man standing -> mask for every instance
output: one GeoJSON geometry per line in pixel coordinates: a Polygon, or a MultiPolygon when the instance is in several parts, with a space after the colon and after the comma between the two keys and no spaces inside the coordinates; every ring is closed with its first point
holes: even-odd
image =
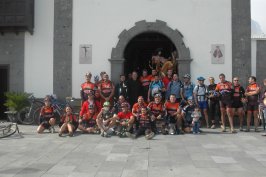
{"type": "Polygon", "coordinates": [[[255,132],[258,132],[258,103],[259,105],[258,99],[260,91],[260,88],[256,82],[256,77],[252,76],[250,76],[248,82],[249,80],[249,84],[247,87],[245,94],[246,97],[247,95],[247,127],[246,132],[249,132],[250,130],[251,116],[253,112],[254,120],[255,132]]]}
{"type": "Polygon", "coordinates": [[[110,102],[112,104],[115,88],[113,83],[109,80],[109,78],[108,74],[105,73],[103,76],[103,81],[99,83],[98,88],[100,93],[101,99],[101,103],[103,104],[105,102],[110,102]]]}
{"type": "Polygon", "coordinates": [[[195,84],[191,82],[191,76],[188,74],[186,74],[183,76],[184,80],[184,84],[183,84],[184,86],[183,91],[184,95],[184,99],[187,100],[187,98],[192,97],[193,99],[193,91],[195,87],[195,84]]]}
{"type": "Polygon", "coordinates": [[[139,80],[138,79],[138,75],[136,71],[133,71],[132,74],[132,80],[131,78],[128,82],[129,94],[129,101],[130,105],[132,105],[136,102],[137,102],[138,95],[139,97],[141,94],[141,84],[139,80]]]}
{"type": "Polygon", "coordinates": [[[89,73],[86,73],[85,77],[86,79],[86,83],[85,81],[82,85],[81,83],[81,89],[80,94],[82,102],[82,104],[87,100],[88,96],[88,94],[94,91],[95,86],[96,85],[92,83],[91,80],[92,75],[89,71],[89,73]]]}
{"type": "Polygon", "coordinates": [[[232,83],[228,81],[225,80],[225,76],[223,73],[219,75],[220,83],[217,84],[215,91],[218,92],[218,93],[220,97],[220,108],[221,112],[222,128],[222,132],[224,132],[226,131],[225,122],[225,113],[227,113],[229,120],[231,130],[229,131],[232,133],[237,133],[235,129],[234,131],[233,119],[232,102],[232,83]]]}
{"type": "Polygon", "coordinates": [[[182,100],[184,100],[183,91],[183,84],[179,79],[178,74],[173,74],[173,78],[172,81],[170,81],[167,87],[166,98],[167,99],[169,99],[170,95],[174,95],[176,96],[176,100],[179,104],[181,101],[182,100]]]}

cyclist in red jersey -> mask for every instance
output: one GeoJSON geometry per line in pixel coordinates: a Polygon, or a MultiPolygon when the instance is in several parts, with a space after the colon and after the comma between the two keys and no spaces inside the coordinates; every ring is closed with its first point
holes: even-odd
{"type": "Polygon", "coordinates": [[[117,124],[117,134],[121,137],[123,137],[125,133],[129,132],[132,133],[133,133],[133,129],[134,117],[132,113],[129,109],[129,105],[126,103],[122,103],[121,108],[122,106],[122,111],[120,112],[116,115],[114,115],[114,119],[116,120],[117,124]]]}
{"type": "Polygon", "coordinates": [[[165,110],[164,105],[161,101],[162,97],[161,94],[155,94],[154,99],[154,101],[153,101],[148,104],[148,108],[150,112],[152,121],[152,126],[153,132],[160,132],[165,135],[167,133],[165,129],[166,129],[165,124],[165,110]]]}
{"type": "Polygon", "coordinates": [[[233,104],[232,97],[232,83],[228,81],[225,80],[225,76],[223,73],[219,75],[220,83],[218,83],[215,89],[216,93],[217,91],[220,98],[220,102],[219,100],[220,105],[221,115],[222,127],[221,125],[222,131],[223,132],[227,131],[226,130],[225,123],[225,113],[227,113],[229,119],[230,127],[230,132],[233,133],[237,133],[235,129],[234,130],[233,119],[232,102],[233,104]]]}
{"type": "Polygon", "coordinates": [[[78,126],[78,124],[76,116],[73,114],[72,113],[72,108],[70,106],[66,106],[65,111],[65,113],[61,118],[59,126],[60,126],[59,135],[61,137],[63,133],[68,132],[69,136],[72,137],[78,126]]]}
{"type": "Polygon", "coordinates": [[[95,100],[94,97],[93,93],[89,93],[88,96],[88,97],[87,101],[84,102],[81,108],[79,116],[81,117],[79,118],[81,118],[90,111],[89,110],[90,105],[92,105],[94,109],[94,112],[97,114],[101,111],[102,107],[99,101],[95,100]]]}
{"type": "Polygon", "coordinates": [[[95,87],[95,84],[91,82],[91,80],[92,74],[90,73],[86,73],[85,77],[86,79],[86,83],[85,81],[82,85],[81,83],[81,89],[80,94],[82,102],[83,105],[83,102],[87,100],[88,96],[88,95],[91,91],[92,93],[95,87]]]}
{"type": "Polygon", "coordinates": [[[163,82],[166,89],[168,89],[168,85],[172,79],[173,71],[173,69],[168,69],[167,71],[167,75],[163,77],[162,82],[163,82]]]}
{"type": "Polygon", "coordinates": [[[182,120],[181,113],[180,115],[179,103],[176,102],[176,98],[175,94],[171,94],[170,97],[169,101],[166,101],[165,103],[165,107],[167,116],[166,117],[166,121],[168,125],[169,130],[168,131],[170,135],[173,135],[180,131],[182,128],[181,129],[182,120]]]}
{"type": "Polygon", "coordinates": [[[44,130],[47,129],[52,133],[54,133],[55,132],[54,127],[55,123],[56,123],[54,115],[54,110],[52,106],[51,105],[51,100],[49,96],[46,96],[44,99],[44,101],[45,105],[41,108],[40,115],[40,124],[37,129],[38,134],[39,133],[43,133],[44,130]]]}
{"type": "Polygon", "coordinates": [[[144,100],[147,100],[147,96],[149,88],[151,77],[152,76],[148,75],[148,73],[146,69],[145,68],[142,72],[142,76],[140,77],[141,87],[141,93],[144,97],[144,100]]]}
{"type": "Polygon", "coordinates": [[[239,79],[238,77],[234,77],[233,80],[233,101],[232,106],[234,110],[232,111],[234,112],[236,111],[239,118],[240,123],[240,127],[239,130],[242,131],[243,131],[243,119],[244,115],[243,102],[245,99],[245,91],[243,87],[239,84],[239,79]]]}
{"type": "Polygon", "coordinates": [[[100,92],[101,100],[101,104],[102,104],[107,101],[111,103],[112,104],[114,94],[115,90],[115,86],[114,85],[109,79],[109,78],[108,74],[104,74],[103,77],[103,81],[98,84],[98,88],[100,92]]]}
{"type": "Polygon", "coordinates": [[[78,127],[82,132],[87,133],[98,133],[98,129],[99,131],[96,121],[97,117],[97,113],[95,112],[95,108],[93,104],[91,104],[88,109],[89,109],[87,113],[83,115],[81,119],[79,119],[79,125],[78,127]]]}
{"type": "Polygon", "coordinates": [[[251,116],[253,112],[254,120],[255,132],[258,132],[258,110],[259,100],[260,88],[258,84],[256,82],[256,77],[252,76],[250,76],[248,82],[249,80],[249,85],[248,85],[246,90],[245,95],[247,98],[247,129],[244,131],[249,132],[250,130],[251,116]]]}
{"type": "Polygon", "coordinates": [[[139,117],[141,113],[141,108],[144,107],[145,107],[146,109],[147,105],[144,101],[144,98],[141,96],[139,96],[137,102],[138,103],[135,103],[132,107],[132,113],[135,119],[135,125],[136,125],[135,129],[138,129],[139,125],[139,117]]]}

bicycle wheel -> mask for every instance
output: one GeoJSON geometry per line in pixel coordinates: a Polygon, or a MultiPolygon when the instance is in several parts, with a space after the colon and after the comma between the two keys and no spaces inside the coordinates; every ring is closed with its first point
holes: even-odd
{"type": "Polygon", "coordinates": [[[29,125],[35,123],[34,114],[35,110],[41,108],[44,104],[43,102],[39,101],[34,101],[32,105],[28,107],[26,107],[20,111],[19,110],[18,116],[18,118],[17,116],[19,122],[23,124],[29,125]]]}
{"type": "Polygon", "coordinates": [[[0,125],[0,138],[3,138],[8,137],[16,133],[17,129],[17,125],[15,123],[11,123],[11,124],[4,125],[0,125]]]}

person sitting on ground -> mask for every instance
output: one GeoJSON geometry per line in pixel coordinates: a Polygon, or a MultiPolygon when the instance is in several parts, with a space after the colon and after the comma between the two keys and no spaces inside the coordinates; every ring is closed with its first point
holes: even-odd
{"type": "Polygon", "coordinates": [[[193,133],[194,134],[200,134],[199,128],[200,126],[201,110],[197,107],[195,107],[194,110],[191,115],[192,119],[193,133]]]}
{"type": "Polygon", "coordinates": [[[114,132],[113,127],[114,127],[116,122],[114,116],[113,112],[111,112],[111,106],[110,102],[105,102],[102,109],[98,115],[96,121],[99,128],[101,132],[101,136],[104,137],[110,137],[113,132],[114,132]]]}
{"type": "Polygon", "coordinates": [[[170,101],[166,101],[165,103],[166,115],[167,113],[166,118],[167,126],[169,129],[168,131],[170,135],[173,135],[179,132],[180,132],[182,119],[180,112],[179,105],[180,104],[176,102],[176,96],[173,94],[171,94],[170,97],[170,101]]]}
{"type": "Polygon", "coordinates": [[[113,117],[116,119],[117,125],[117,133],[119,136],[120,137],[125,137],[127,132],[133,132],[133,129],[134,117],[128,106],[130,106],[126,103],[122,103],[121,108],[122,106],[122,111],[120,112],[116,115],[113,117]]]}
{"type": "Polygon", "coordinates": [[[78,126],[78,124],[76,116],[73,114],[72,113],[72,108],[70,106],[66,106],[65,111],[65,113],[61,118],[59,125],[60,129],[59,132],[59,136],[61,137],[63,133],[68,132],[69,136],[72,137],[78,126]]]}
{"type": "Polygon", "coordinates": [[[144,101],[144,98],[141,96],[139,96],[137,100],[137,103],[134,104],[132,108],[132,113],[135,119],[135,129],[138,129],[139,121],[138,122],[139,118],[139,117],[141,113],[141,108],[143,107],[147,107],[147,105],[144,101]]]}
{"type": "MultiPolygon", "coordinates": [[[[186,103],[187,104],[183,106],[181,116],[182,114],[183,122],[183,129],[185,132],[186,133],[191,133],[191,129],[192,119],[191,115],[195,108],[195,103],[194,105],[193,98],[191,97],[189,97],[186,103]]],[[[183,133],[182,131],[181,134],[183,133]]]]}
{"type": "Polygon", "coordinates": [[[137,138],[142,135],[145,135],[145,138],[148,140],[152,139],[155,135],[155,134],[152,130],[151,126],[151,122],[152,122],[150,114],[148,112],[146,107],[141,107],[141,114],[139,116],[139,129],[135,132],[137,133],[133,134],[129,132],[128,131],[127,136],[133,139],[137,138]]]}
{"type": "Polygon", "coordinates": [[[167,134],[166,130],[165,129],[165,110],[164,105],[161,101],[162,97],[161,94],[157,93],[154,97],[154,101],[150,102],[147,107],[150,112],[152,121],[151,125],[152,127],[153,132],[159,133],[160,132],[165,135],[167,134]]]}
{"type": "Polygon", "coordinates": [[[44,130],[47,129],[52,133],[55,133],[54,124],[55,126],[56,120],[54,116],[54,110],[52,106],[51,105],[51,100],[50,96],[46,96],[44,99],[44,101],[45,105],[41,108],[40,115],[40,124],[37,129],[37,133],[43,133],[44,130]]]}
{"type": "Polygon", "coordinates": [[[99,132],[98,127],[96,121],[97,117],[97,113],[95,111],[94,105],[92,104],[90,105],[89,106],[88,111],[85,115],[84,113],[81,119],[79,119],[79,124],[78,128],[84,133],[90,133],[97,134],[99,132]]]}

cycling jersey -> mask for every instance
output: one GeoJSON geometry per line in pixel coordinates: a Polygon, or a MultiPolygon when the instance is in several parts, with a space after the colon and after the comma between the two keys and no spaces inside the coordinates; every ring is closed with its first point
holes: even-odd
{"type": "Polygon", "coordinates": [[[164,106],[161,102],[159,103],[155,103],[154,101],[150,103],[149,103],[148,107],[153,115],[156,117],[160,115],[162,115],[162,117],[165,110],[164,106]]]}
{"type": "Polygon", "coordinates": [[[82,84],[81,85],[81,96],[82,100],[85,100],[83,101],[87,100],[88,96],[89,93],[93,92],[94,88],[95,88],[95,84],[94,84],[91,82],[86,82],[82,84]]]}
{"type": "Polygon", "coordinates": [[[141,114],[139,120],[140,129],[142,127],[151,127],[151,119],[149,115],[147,114],[143,115],[145,114],[141,114]]]}
{"type": "MultiPolygon", "coordinates": [[[[247,95],[248,105],[257,105],[258,103],[259,94],[254,94],[256,95],[248,96],[247,95]]],[[[249,84],[246,90],[247,93],[256,91],[259,87],[260,86],[256,83],[252,83],[254,84],[249,84]]]]}
{"type": "Polygon", "coordinates": [[[141,106],[139,103],[135,103],[132,108],[132,113],[133,113],[137,114],[136,113],[140,114],[141,112],[141,108],[144,107],[146,108],[147,106],[146,102],[145,104],[144,102],[141,106]]]}
{"type": "Polygon", "coordinates": [[[129,111],[125,113],[123,112],[119,112],[117,115],[120,120],[127,119],[129,119],[134,115],[129,111]]]}
{"type": "Polygon", "coordinates": [[[49,106],[44,106],[41,108],[40,115],[41,117],[47,120],[48,120],[53,117],[54,117],[54,111],[53,107],[49,106]]]}
{"type": "Polygon", "coordinates": [[[106,81],[108,82],[101,82],[99,85],[100,90],[103,96],[105,97],[109,97],[111,94],[113,89],[113,85],[111,81],[106,81]]]}
{"type": "Polygon", "coordinates": [[[179,108],[179,103],[172,103],[169,101],[168,100],[165,104],[165,107],[167,114],[171,115],[177,112],[179,108]]]}

